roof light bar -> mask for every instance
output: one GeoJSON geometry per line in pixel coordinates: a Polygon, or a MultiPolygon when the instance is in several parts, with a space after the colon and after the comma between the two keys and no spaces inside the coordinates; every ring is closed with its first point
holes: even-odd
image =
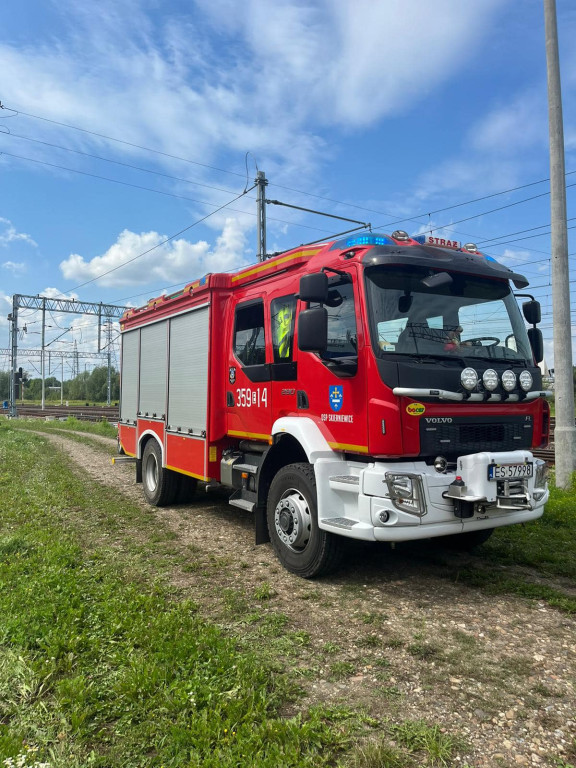
{"type": "Polygon", "coordinates": [[[343,250],[355,247],[367,246],[394,245],[395,243],[393,239],[387,235],[377,234],[366,234],[364,235],[357,235],[352,237],[337,241],[331,246],[331,250],[334,249],[343,250]]]}

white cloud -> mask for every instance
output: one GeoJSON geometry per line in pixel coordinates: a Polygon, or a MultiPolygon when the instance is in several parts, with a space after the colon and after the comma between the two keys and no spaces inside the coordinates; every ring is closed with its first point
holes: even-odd
{"type": "MultiPolygon", "coordinates": [[[[0,327],[7,327],[9,323],[7,318],[8,314],[12,312],[12,296],[0,291],[0,327]]],[[[0,346],[2,346],[3,342],[0,342],[0,346]]],[[[3,339],[6,339],[5,335],[3,339]]]]}
{"type": "Polygon", "coordinates": [[[538,91],[522,93],[509,103],[495,109],[489,114],[475,122],[474,128],[469,137],[470,146],[476,151],[493,154],[503,154],[508,155],[525,154],[527,150],[539,146],[545,149],[548,145],[548,122],[546,98],[546,92],[540,88],[538,91]]]}
{"type": "MultiPolygon", "coordinates": [[[[411,0],[410,14],[402,0],[355,0],[316,0],[312,2],[253,0],[197,0],[194,10],[183,20],[171,12],[163,23],[152,23],[137,3],[100,2],[96,25],[93,12],[70,0],[62,4],[62,17],[70,25],[59,31],[59,44],[35,45],[19,49],[9,44],[0,45],[0,68],[12,91],[2,98],[26,111],[85,127],[100,133],[118,135],[128,141],[209,163],[217,151],[229,150],[234,166],[241,166],[245,150],[252,150],[281,184],[281,168],[287,176],[314,168],[330,149],[318,135],[319,127],[334,123],[347,128],[370,125],[385,115],[407,112],[417,100],[460,68],[463,56],[469,59],[504,0],[485,0],[477,4],[451,0],[411,0]]],[[[77,133],[75,142],[100,141],[77,133]]],[[[45,134],[56,128],[43,124],[45,134]]],[[[123,152],[138,151],[123,145],[123,152]]],[[[18,117],[10,125],[21,125],[18,117]]]]}
{"type": "Polygon", "coordinates": [[[5,261],[7,262],[2,263],[2,268],[6,269],[6,270],[11,272],[15,275],[23,274],[27,269],[26,264],[21,262],[5,261]]]}
{"type": "Polygon", "coordinates": [[[3,228],[3,231],[0,231],[0,246],[6,247],[10,244],[20,241],[32,246],[36,247],[37,243],[32,239],[30,235],[23,233],[17,231],[12,222],[5,218],[0,217],[0,224],[3,228]]]}
{"type": "Polygon", "coordinates": [[[534,256],[531,252],[524,250],[505,248],[503,253],[498,256],[498,261],[503,263],[512,268],[519,267],[523,262],[532,261],[534,260],[534,256]]]}
{"type": "Polygon", "coordinates": [[[217,237],[215,246],[211,249],[206,241],[191,242],[183,238],[164,243],[166,236],[153,231],[138,234],[127,230],[121,232],[116,242],[103,254],[87,261],[80,254],[71,254],[69,258],[59,264],[65,279],[80,282],[90,280],[112,270],[116,270],[99,279],[98,284],[102,286],[121,286],[144,285],[154,282],[176,283],[191,280],[208,272],[226,271],[237,267],[246,262],[246,238],[243,228],[235,218],[227,218],[222,233],[217,237]],[[132,259],[131,263],[121,266],[132,259]]]}
{"type": "Polygon", "coordinates": [[[232,35],[239,29],[249,49],[257,76],[255,81],[259,91],[274,109],[283,105],[318,123],[336,122],[349,126],[368,125],[384,115],[406,111],[407,106],[451,74],[454,68],[461,65],[463,55],[470,56],[470,42],[479,43],[484,29],[502,3],[498,0],[489,0],[480,4],[463,3],[458,0],[411,0],[409,14],[403,0],[376,3],[372,0],[320,0],[314,3],[295,3],[291,0],[249,0],[241,4],[234,0],[197,0],[197,6],[210,16],[214,25],[232,35]]]}

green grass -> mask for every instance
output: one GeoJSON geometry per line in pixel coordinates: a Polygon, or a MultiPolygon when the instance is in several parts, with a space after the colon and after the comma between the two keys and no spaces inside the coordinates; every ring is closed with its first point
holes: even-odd
{"type": "Polygon", "coordinates": [[[562,583],[573,588],[576,583],[576,474],[568,490],[559,489],[551,485],[550,498],[542,518],[529,524],[508,526],[496,529],[491,539],[481,547],[482,562],[448,571],[450,577],[495,594],[514,594],[530,599],[543,601],[567,613],[576,613],[576,598],[571,589],[563,590],[562,583]]]}
{"type": "Polygon", "coordinates": [[[371,739],[354,751],[349,758],[347,764],[351,768],[416,768],[416,766],[436,766],[440,767],[455,765],[454,758],[465,745],[463,741],[446,733],[437,725],[430,725],[419,719],[418,721],[407,721],[400,725],[389,725],[385,730],[384,735],[377,739],[371,739]]]}
{"type": "Polygon", "coordinates": [[[17,427],[34,431],[58,431],[63,430],[84,432],[88,434],[94,434],[115,439],[117,436],[117,428],[105,420],[101,420],[97,422],[82,421],[70,415],[64,420],[45,421],[40,419],[18,419],[17,427]]]}
{"type": "Polygon", "coordinates": [[[44,449],[42,439],[4,421],[0,425],[0,587],[0,761],[28,754],[26,765],[44,761],[52,768],[134,768],[141,766],[317,766],[332,764],[345,736],[317,709],[298,717],[282,718],[278,712],[294,694],[290,679],[273,671],[255,651],[239,650],[237,643],[200,618],[194,602],[175,600],[173,591],[158,578],[154,584],[134,553],[122,552],[122,530],[140,522],[138,510],[72,475],[63,456],[44,449]]]}
{"type": "Polygon", "coordinates": [[[576,582],[576,475],[569,489],[564,490],[551,486],[550,498],[542,518],[524,526],[511,526],[499,529],[483,548],[489,558],[500,563],[521,565],[536,568],[544,575],[566,577],[576,582]]]}
{"type": "Polygon", "coordinates": [[[437,725],[430,726],[422,720],[417,721],[408,721],[400,725],[391,726],[391,730],[397,742],[405,747],[412,753],[425,755],[424,764],[445,766],[450,765],[457,751],[464,746],[463,741],[446,733],[437,725]]]}

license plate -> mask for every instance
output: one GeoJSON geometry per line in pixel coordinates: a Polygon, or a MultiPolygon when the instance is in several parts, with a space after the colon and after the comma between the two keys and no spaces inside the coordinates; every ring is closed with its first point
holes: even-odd
{"type": "Polygon", "coordinates": [[[495,464],[488,465],[488,479],[490,480],[513,479],[531,477],[533,476],[533,463],[531,462],[521,464],[505,464],[501,465],[495,464]]]}

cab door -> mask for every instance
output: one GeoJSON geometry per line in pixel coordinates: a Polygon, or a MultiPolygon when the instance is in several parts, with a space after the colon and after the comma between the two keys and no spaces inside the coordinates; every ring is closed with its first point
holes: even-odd
{"type": "Polygon", "coordinates": [[[285,416],[292,415],[299,410],[307,410],[307,398],[302,388],[298,388],[297,371],[297,349],[295,349],[295,328],[297,301],[294,293],[290,294],[283,292],[278,296],[272,297],[270,301],[270,334],[272,350],[271,376],[272,408],[274,420],[285,416]]]}
{"type": "Polygon", "coordinates": [[[263,296],[256,296],[236,304],[234,311],[232,339],[232,346],[227,350],[228,360],[228,376],[226,401],[227,413],[227,432],[230,436],[245,439],[268,441],[271,430],[271,369],[269,357],[269,334],[266,321],[267,312],[263,296]]]}

